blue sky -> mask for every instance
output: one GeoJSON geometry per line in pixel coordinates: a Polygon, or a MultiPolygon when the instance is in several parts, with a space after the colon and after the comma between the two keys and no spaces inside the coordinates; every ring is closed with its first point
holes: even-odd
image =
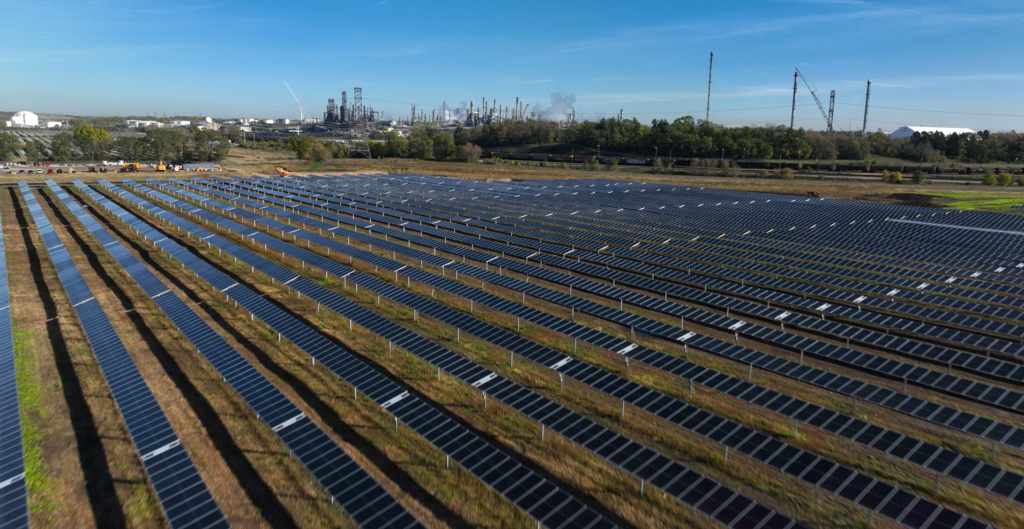
{"type": "MultiPolygon", "coordinates": [[[[905,124],[1024,130],[1024,10],[1019,0],[866,2],[861,0],[677,1],[424,2],[411,0],[199,2],[0,0],[5,25],[0,41],[0,110],[88,115],[183,114],[222,117],[298,117],[298,110],[281,81],[285,78],[315,115],[322,115],[328,98],[361,85],[366,102],[390,116],[408,116],[411,102],[428,111],[446,101],[453,106],[485,97],[511,106],[517,96],[541,111],[551,106],[553,92],[574,97],[578,117],[594,119],[619,113],[647,122],[655,118],[704,117],[709,51],[716,53],[710,119],[728,125],[789,123],[793,67],[800,67],[826,105],[829,90],[837,90],[836,127],[844,129],[861,127],[866,79],[873,79],[869,129],[891,130],[905,124]]],[[[798,127],[822,128],[825,122],[801,82],[796,109],[798,127]]]]}

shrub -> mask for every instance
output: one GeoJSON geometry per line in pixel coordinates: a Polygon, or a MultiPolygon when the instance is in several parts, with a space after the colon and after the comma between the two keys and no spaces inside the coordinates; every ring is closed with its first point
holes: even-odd
{"type": "Polygon", "coordinates": [[[982,185],[991,186],[995,186],[997,183],[997,179],[996,175],[993,171],[989,170],[984,173],[982,180],[982,185]]]}
{"type": "Polygon", "coordinates": [[[914,171],[912,179],[913,179],[913,183],[917,184],[921,184],[925,182],[925,172],[918,170],[914,171]]]}
{"type": "Polygon", "coordinates": [[[653,168],[652,172],[657,173],[663,173],[664,171],[664,165],[661,160],[660,158],[655,158],[653,164],[653,168]]]}
{"type": "Polygon", "coordinates": [[[794,172],[791,168],[783,168],[780,172],[779,177],[782,179],[790,180],[794,178],[794,172]]]}
{"type": "Polygon", "coordinates": [[[767,178],[771,175],[770,174],[768,170],[764,168],[763,168],[759,170],[758,176],[761,178],[767,178]]]}
{"type": "Polygon", "coordinates": [[[999,186],[1009,186],[1012,182],[1012,175],[1009,173],[1003,172],[1005,173],[1000,173],[997,177],[997,182],[999,186]]]}
{"type": "Polygon", "coordinates": [[[606,162],[606,170],[610,172],[614,172],[617,171],[618,161],[617,159],[608,159],[606,162]]]}
{"type": "Polygon", "coordinates": [[[898,184],[902,183],[902,174],[899,172],[890,172],[887,170],[883,170],[882,175],[882,181],[886,183],[894,184],[898,184]]]}

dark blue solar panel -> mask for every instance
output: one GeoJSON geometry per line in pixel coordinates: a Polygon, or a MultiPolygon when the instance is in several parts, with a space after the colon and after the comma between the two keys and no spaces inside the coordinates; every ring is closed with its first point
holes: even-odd
{"type": "MultiPolygon", "coordinates": [[[[309,420],[290,400],[233,348],[159,279],[143,265],[117,241],[113,240],[105,246],[135,281],[139,284],[176,326],[266,423],[313,474],[324,488],[330,490],[342,484],[358,485],[357,494],[345,494],[334,497],[350,516],[362,527],[385,527],[402,528],[422,526],[406,509],[349,456],[321,429],[309,420]]],[[[74,215],[95,235],[110,234],[94,218],[83,210],[71,197],[55,184],[48,181],[50,187],[74,215]]],[[[76,180],[75,184],[103,206],[123,219],[127,212],[76,180]]]]}
{"type": "MultiPolygon", "coordinates": [[[[675,411],[680,417],[677,422],[684,423],[691,413],[686,413],[687,405],[662,396],[657,399],[647,398],[655,393],[644,389],[634,383],[608,375],[598,375],[595,368],[577,363],[567,364],[568,359],[556,352],[484,323],[469,316],[397,288],[377,279],[361,274],[353,274],[348,279],[430,316],[523,355],[543,365],[559,364],[558,370],[584,382],[601,377],[602,384],[599,389],[618,396],[653,413],[675,403],[675,411]]],[[[697,431],[734,449],[747,445],[742,441],[759,436],[763,439],[754,446],[760,446],[768,437],[725,421],[715,424],[714,430],[697,431]],[[734,432],[728,441],[724,439],[725,433],[742,429],[742,434],[734,432]]],[[[820,471],[821,477],[812,473],[803,476],[806,465],[790,465],[788,459],[778,468],[816,484],[826,472],[830,474],[839,469],[845,472],[851,472],[831,462],[819,460],[818,466],[827,465],[820,471]]],[[[284,244],[280,250],[304,262],[316,259],[315,254],[284,244]]],[[[196,213],[200,216],[231,229],[236,229],[241,225],[208,213],[196,213]]],[[[283,232],[284,227],[280,222],[238,211],[243,217],[255,219],[283,232]]],[[[302,291],[333,309],[331,303],[339,296],[302,291]]],[[[430,346],[422,345],[423,355],[436,364],[438,353],[429,352],[430,346]]],[[[251,235],[272,245],[281,243],[263,235],[251,235]]],[[[815,458],[804,452],[796,452],[789,458],[815,458]]],[[[426,274],[415,270],[409,273],[420,281],[426,274]]],[[[348,254],[363,257],[367,252],[349,249],[348,254]]],[[[225,207],[215,201],[203,200],[215,207],[225,207]]],[[[388,338],[395,340],[383,330],[372,329],[388,338]]],[[[480,373],[474,373],[465,378],[470,382],[480,373]]],[[[396,262],[390,268],[401,269],[396,262]]],[[[350,317],[352,312],[338,311],[350,317]]]]}
{"type": "Polygon", "coordinates": [[[170,526],[174,528],[197,527],[212,528],[229,526],[207,488],[152,393],[149,389],[109,320],[85,283],[31,190],[22,180],[19,186],[34,223],[38,228],[80,322],[113,396],[170,526]]]}
{"type": "Polygon", "coordinates": [[[27,528],[29,524],[29,515],[25,474],[25,466],[15,364],[9,293],[3,234],[0,229],[0,527],[27,528]]]}
{"type": "MultiPolygon", "coordinates": [[[[404,388],[279,308],[270,301],[241,284],[229,290],[233,299],[340,377],[386,409],[441,450],[450,455],[465,468],[503,495],[531,516],[549,527],[584,527],[605,528],[616,526],[581,501],[564,492],[539,474],[529,469],[464,426],[410,393],[404,388]],[[520,476],[519,484],[530,490],[549,490],[545,496],[517,495],[500,486],[506,474],[514,472],[520,476]],[[471,444],[480,447],[474,455],[477,459],[461,458],[459,450],[471,444]],[[496,474],[491,471],[499,467],[511,469],[505,474],[496,474]]],[[[262,263],[262,258],[105,181],[100,183],[124,199],[251,264],[262,263]]],[[[132,216],[133,226],[188,266],[192,253],[169,240],[164,240],[160,233],[132,216]]],[[[199,210],[167,195],[134,185],[187,211],[198,214],[199,210]]],[[[224,273],[211,267],[198,275],[205,280],[215,284],[224,273]]],[[[293,273],[261,267],[261,271],[296,277],[293,273]]],[[[341,484],[336,487],[337,493],[351,494],[355,492],[341,484]]],[[[300,278],[293,281],[292,286],[303,281],[315,286],[313,282],[300,278]]]]}

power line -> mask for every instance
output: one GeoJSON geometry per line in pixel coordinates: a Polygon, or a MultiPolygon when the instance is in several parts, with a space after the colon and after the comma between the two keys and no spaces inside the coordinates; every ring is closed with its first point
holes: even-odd
{"type": "MultiPolygon", "coordinates": [[[[893,107],[879,106],[876,105],[872,108],[878,108],[892,110],[932,113],[968,115],[999,117],[1024,117],[1024,115],[1003,114],[979,113],[952,111],[929,110],[925,109],[914,109],[893,107]]],[[[849,106],[856,106],[861,107],[863,105],[846,103],[837,103],[849,106]]]]}

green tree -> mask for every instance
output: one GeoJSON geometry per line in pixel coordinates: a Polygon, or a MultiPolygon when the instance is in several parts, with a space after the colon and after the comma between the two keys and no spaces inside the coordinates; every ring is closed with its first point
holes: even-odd
{"type": "Polygon", "coordinates": [[[127,160],[135,160],[146,159],[148,152],[148,144],[144,138],[139,138],[128,136],[116,138],[114,147],[121,156],[127,160]]]}
{"type": "Polygon", "coordinates": [[[217,131],[205,129],[197,129],[191,132],[191,146],[192,154],[191,158],[197,161],[209,162],[223,160],[229,154],[231,145],[226,136],[217,131]]]}
{"type": "Polygon", "coordinates": [[[109,139],[109,134],[105,129],[95,128],[91,125],[87,124],[83,124],[74,127],[72,139],[73,143],[82,154],[83,158],[90,159],[101,159],[108,149],[108,144],[97,145],[98,142],[109,139]]]}
{"type": "Polygon", "coordinates": [[[443,161],[444,161],[454,156],[457,152],[457,147],[451,134],[444,133],[437,133],[433,140],[433,152],[435,157],[443,161]]]}
{"type": "Polygon", "coordinates": [[[470,134],[460,125],[454,130],[453,139],[456,145],[460,146],[470,142],[470,134]]]}
{"type": "Polygon", "coordinates": [[[420,159],[426,159],[433,156],[433,141],[429,138],[418,135],[409,141],[409,150],[414,157],[420,159]]]}
{"type": "Polygon", "coordinates": [[[328,151],[325,147],[321,141],[317,141],[309,148],[309,159],[315,162],[320,163],[324,162],[327,159],[328,151]]]}
{"type": "Polygon", "coordinates": [[[659,158],[654,159],[652,172],[660,174],[664,172],[664,165],[659,156],[659,158]]]}
{"type": "Polygon", "coordinates": [[[232,142],[236,144],[240,144],[243,140],[243,132],[241,128],[237,126],[230,126],[223,132],[226,137],[232,142]]]}
{"type": "Polygon", "coordinates": [[[153,128],[146,131],[146,141],[149,147],[147,157],[152,160],[186,160],[187,140],[184,132],[178,128],[153,128]]]}
{"type": "Polygon", "coordinates": [[[385,134],[384,140],[385,152],[385,156],[392,157],[403,157],[407,155],[409,142],[407,139],[397,132],[392,131],[385,134]]]}
{"type": "Polygon", "coordinates": [[[618,159],[611,158],[606,160],[605,169],[609,172],[616,172],[618,167],[618,159]]]}
{"type": "Polygon", "coordinates": [[[380,159],[386,156],[386,146],[384,143],[377,141],[373,141],[369,143],[370,149],[370,154],[371,158],[376,159],[380,159]]]}
{"type": "Polygon", "coordinates": [[[42,150],[41,145],[35,141],[29,141],[25,143],[23,148],[25,157],[28,162],[34,162],[40,160],[42,157],[42,150]]]}
{"type": "Polygon", "coordinates": [[[314,137],[306,135],[298,135],[288,139],[288,148],[295,152],[297,158],[309,160],[312,146],[318,141],[314,137]]]}
{"type": "Polygon", "coordinates": [[[51,153],[50,158],[54,161],[69,161],[74,157],[73,150],[74,145],[72,133],[65,132],[56,134],[51,140],[50,149],[51,153]]]}
{"type": "Polygon", "coordinates": [[[1006,172],[1002,172],[997,177],[997,182],[999,186],[1009,186],[1012,182],[1013,179],[1011,174],[1006,172]]]}
{"type": "Polygon", "coordinates": [[[20,142],[15,134],[4,132],[0,134],[0,161],[8,161],[12,160],[16,157],[20,142]]]}
{"type": "Polygon", "coordinates": [[[914,184],[922,184],[925,182],[926,176],[924,172],[919,170],[915,170],[913,174],[912,179],[914,184]]]}
{"type": "Polygon", "coordinates": [[[997,183],[997,178],[995,173],[991,170],[987,170],[984,174],[982,178],[982,185],[989,186],[995,186],[997,183]]]}
{"type": "Polygon", "coordinates": [[[464,143],[459,149],[458,158],[463,161],[474,163],[479,161],[482,151],[480,147],[470,143],[464,143]]]}

